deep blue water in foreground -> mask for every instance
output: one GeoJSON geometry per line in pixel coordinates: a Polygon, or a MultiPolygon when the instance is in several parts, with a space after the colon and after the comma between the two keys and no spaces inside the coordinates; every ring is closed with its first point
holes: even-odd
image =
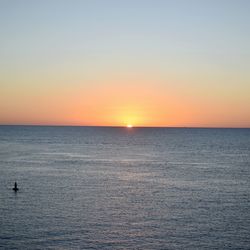
{"type": "Polygon", "coordinates": [[[250,129],[219,129],[135,128],[54,127],[9,126],[0,126],[0,246],[4,249],[250,249],[250,129]],[[20,189],[17,193],[11,190],[16,180],[20,189]]]}

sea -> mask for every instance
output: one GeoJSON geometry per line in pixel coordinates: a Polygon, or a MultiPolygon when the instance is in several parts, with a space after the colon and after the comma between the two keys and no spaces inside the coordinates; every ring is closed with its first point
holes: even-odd
{"type": "Polygon", "coordinates": [[[162,249],[250,249],[250,129],[167,128],[78,127],[34,126],[0,126],[0,249],[162,249]],[[20,191],[14,192],[12,189],[16,181],[20,191]]]}

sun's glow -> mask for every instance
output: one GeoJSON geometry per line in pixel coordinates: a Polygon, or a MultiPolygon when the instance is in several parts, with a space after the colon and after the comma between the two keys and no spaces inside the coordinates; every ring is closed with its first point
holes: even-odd
{"type": "Polygon", "coordinates": [[[132,128],[134,126],[132,124],[128,124],[127,127],[128,128],[132,128]]]}

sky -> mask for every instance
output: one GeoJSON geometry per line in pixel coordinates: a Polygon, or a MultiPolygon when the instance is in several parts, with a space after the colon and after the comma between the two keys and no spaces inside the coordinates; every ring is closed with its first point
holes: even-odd
{"type": "Polygon", "coordinates": [[[81,0],[45,0],[41,1],[27,0],[0,0],[0,124],[111,126],[125,126],[129,124],[136,126],[197,127],[250,127],[250,1],[246,0],[81,0]]]}

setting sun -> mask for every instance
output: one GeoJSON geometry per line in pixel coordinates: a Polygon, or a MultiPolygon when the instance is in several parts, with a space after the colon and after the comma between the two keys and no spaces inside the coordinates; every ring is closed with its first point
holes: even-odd
{"type": "Polygon", "coordinates": [[[132,128],[134,126],[130,124],[129,125],[128,123],[127,128],[132,128]]]}

